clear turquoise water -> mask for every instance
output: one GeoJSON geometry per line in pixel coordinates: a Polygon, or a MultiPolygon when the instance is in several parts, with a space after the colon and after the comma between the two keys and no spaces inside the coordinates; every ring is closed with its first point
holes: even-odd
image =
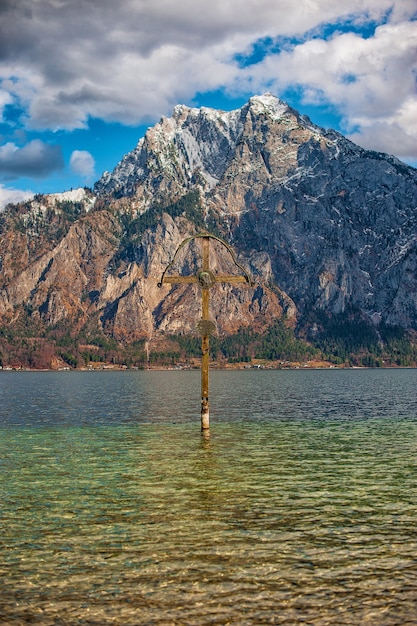
{"type": "Polygon", "coordinates": [[[45,373],[1,373],[0,378],[0,467],[1,471],[0,624],[119,625],[290,624],[400,626],[417,623],[417,391],[415,370],[211,372],[211,438],[202,438],[199,423],[199,372],[45,373]]]}

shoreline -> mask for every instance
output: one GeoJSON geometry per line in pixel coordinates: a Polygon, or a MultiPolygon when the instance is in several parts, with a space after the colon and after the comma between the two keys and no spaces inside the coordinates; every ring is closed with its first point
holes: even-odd
{"type": "MultiPolygon", "coordinates": [[[[306,370],[316,371],[325,370],[380,370],[417,369],[417,365],[404,366],[398,365],[385,365],[372,367],[366,366],[356,366],[329,364],[308,364],[294,364],[276,365],[272,364],[252,365],[242,364],[210,365],[210,371],[281,371],[285,370],[289,371],[306,370]]],[[[74,368],[67,367],[57,368],[28,368],[7,366],[5,367],[0,367],[0,376],[2,372],[12,373],[27,372],[82,372],[86,373],[97,372],[160,371],[162,372],[173,371],[200,371],[200,366],[161,366],[137,367],[131,367],[107,364],[101,366],[74,368]]]]}

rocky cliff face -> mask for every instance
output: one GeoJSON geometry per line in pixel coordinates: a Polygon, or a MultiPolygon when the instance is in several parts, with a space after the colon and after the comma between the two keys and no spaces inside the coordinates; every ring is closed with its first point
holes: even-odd
{"type": "Polygon", "coordinates": [[[227,113],[205,109],[176,108],[171,119],[164,119],[147,133],[133,152],[125,157],[112,174],[106,173],[96,186],[96,192],[101,195],[111,192],[129,201],[129,206],[139,212],[146,211],[156,197],[181,195],[188,189],[198,189],[206,222],[214,221],[252,264],[252,269],[261,280],[271,280],[292,299],[299,314],[314,306],[340,313],[351,303],[372,319],[415,328],[417,320],[416,272],[417,232],[417,172],[391,156],[361,149],[336,132],[323,130],[271,95],[252,98],[243,109],[227,113]]]}
{"type": "MultiPolygon", "coordinates": [[[[313,324],[315,312],[340,313],[352,307],[376,326],[381,322],[417,329],[417,172],[391,156],[363,150],[335,132],[323,130],[273,96],[253,97],[242,109],[226,112],[177,106],[171,119],[162,119],[110,173],[106,172],[93,190],[37,197],[34,201],[7,209],[2,216],[0,248],[1,264],[0,320],[3,327],[30,320],[43,327],[65,323],[72,332],[102,331],[121,342],[194,331],[200,312],[200,297],[197,286],[156,287],[161,274],[183,239],[205,228],[230,242],[256,281],[255,287],[217,286],[212,291],[212,313],[221,335],[234,332],[243,325],[262,330],[284,314],[294,324],[308,318],[313,324]]],[[[198,243],[185,250],[175,271],[193,273],[200,263],[198,243]]],[[[217,272],[233,271],[226,251],[214,244],[211,261],[217,272]]]]}

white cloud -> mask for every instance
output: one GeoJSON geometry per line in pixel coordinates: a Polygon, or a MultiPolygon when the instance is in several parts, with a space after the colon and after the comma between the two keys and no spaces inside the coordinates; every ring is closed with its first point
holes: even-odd
{"type": "Polygon", "coordinates": [[[47,144],[38,139],[31,141],[21,148],[12,142],[9,142],[0,147],[0,176],[5,180],[12,180],[21,176],[29,176],[37,178],[42,178],[63,167],[63,161],[61,149],[59,146],[47,144]]]}
{"type": "Polygon", "coordinates": [[[4,89],[0,89],[0,120],[2,119],[5,106],[9,104],[12,104],[13,100],[13,99],[10,93],[4,89]]]}
{"type": "Polygon", "coordinates": [[[417,166],[417,150],[416,148],[417,138],[414,131],[414,137],[407,133],[395,123],[378,122],[369,127],[362,129],[361,132],[350,134],[349,139],[367,149],[371,149],[390,154],[396,154],[402,159],[410,163],[414,161],[414,166],[417,166]],[[401,146],[401,155],[398,151],[399,146],[401,146]]]}
{"type": "Polygon", "coordinates": [[[351,140],[365,148],[393,154],[416,167],[417,165],[417,96],[407,98],[405,101],[393,114],[381,119],[375,118],[361,118],[359,125],[359,130],[348,135],[351,140]]]}
{"type": "Polygon", "coordinates": [[[331,40],[315,39],[305,42],[279,54],[270,56],[246,73],[250,81],[260,87],[264,84],[272,84],[278,93],[290,86],[297,85],[302,89],[305,103],[323,104],[332,103],[344,117],[345,131],[353,133],[356,141],[374,149],[387,151],[402,156],[417,156],[417,100],[415,93],[417,47],[417,32],[414,23],[403,22],[398,24],[387,24],[376,29],[374,36],[366,39],[354,33],[337,34],[331,40]]]}
{"type": "Polygon", "coordinates": [[[175,103],[191,101],[195,93],[224,88],[245,96],[275,86],[276,94],[295,81],[305,90],[306,99],[327,99],[341,109],[346,119],[346,128],[368,128],[369,120],[376,116],[379,123],[395,123],[406,133],[399,111],[415,88],[411,75],[411,67],[415,61],[415,23],[406,23],[415,10],[415,0],[351,0],[344,2],[329,0],[279,0],[213,0],[209,3],[204,0],[128,0],[115,4],[113,0],[60,2],[24,0],[3,0],[0,43],[0,87],[26,111],[28,128],[55,130],[87,127],[89,117],[132,124],[154,121],[156,116],[170,113],[175,103]],[[233,58],[264,37],[301,37],[315,28],[315,38],[277,55],[267,57],[263,63],[249,68],[240,68],[233,58]],[[317,39],[320,28],[327,23],[339,24],[342,32],[344,20],[359,23],[371,20],[383,21],[388,14],[389,22],[368,39],[341,33],[329,41],[317,39]]]}
{"type": "Polygon", "coordinates": [[[74,1],[53,6],[48,0],[20,0],[2,14],[4,47],[13,59],[12,63],[0,64],[0,75],[9,81],[8,87],[28,108],[32,128],[78,128],[84,126],[89,115],[129,123],[137,123],[154,114],[154,104],[162,113],[183,98],[189,98],[198,90],[216,88],[238,77],[236,68],[231,61],[233,55],[240,52],[261,37],[301,34],[324,23],[350,17],[382,17],[393,4],[399,17],[412,11],[412,0],[351,0],[347,3],[336,3],[332,0],[302,0],[295,4],[290,0],[213,0],[209,4],[204,0],[184,0],[180,3],[169,0],[133,0],[120,3],[104,0],[99,3],[74,1]]]}
{"type": "Polygon", "coordinates": [[[88,151],[74,150],[71,155],[70,160],[70,167],[74,173],[79,175],[86,179],[92,179],[95,173],[95,162],[93,157],[88,151]]]}
{"type": "Polygon", "coordinates": [[[34,192],[27,190],[22,190],[4,187],[4,185],[0,184],[0,211],[4,209],[9,203],[16,203],[21,202],[33,197],[34,192]]]}

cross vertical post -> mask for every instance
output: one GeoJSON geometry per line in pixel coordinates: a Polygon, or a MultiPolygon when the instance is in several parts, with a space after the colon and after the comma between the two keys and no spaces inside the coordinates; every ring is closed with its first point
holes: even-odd
{"type": "Polygon", "coordinates": [[[203,432],[209,433],[209,337],[215,329],[215,325],[209,318],[210,290],[216,283],[227,283],[231,284],[246,283],[252,286],[253,282],[247,271],[238,263],[234,251],[228,243],[216,236],[208,233],[200,233],[184,240],[178,247],[171,261],[163,272],[158,284],[159,288],[164,284],[200,284],[202,296],[202,317],[197,326],[201,336],[201,348],[202,352],[201,369],[201,428],[203,432]],[[187,276],[179,275],[167,275],[168,270],[173,266],[180,250],[194,239],[200,239],[202,243],[202,263],[201,268],[196,274],[187,276]],[[243,274],[232,274],[222,275],[213,273],[210,267],[210,239],[215,240],[225,247],[231,256],[234,264],[241,270],[243,274]]]}
{"type": "MultiPolygon", "coordinates": [[[[209,429],[209,335],[207,331],[202,336],[202,342],[201,347],[202,353],[201,376],[201,427],[203,431],[209,429]]],[[[209,321],[209,285],[202,285],[202,320],[209,321]]],[[[208,274],[209,270],[209,237],[202,238],[202,271],[208,274]]]]}

